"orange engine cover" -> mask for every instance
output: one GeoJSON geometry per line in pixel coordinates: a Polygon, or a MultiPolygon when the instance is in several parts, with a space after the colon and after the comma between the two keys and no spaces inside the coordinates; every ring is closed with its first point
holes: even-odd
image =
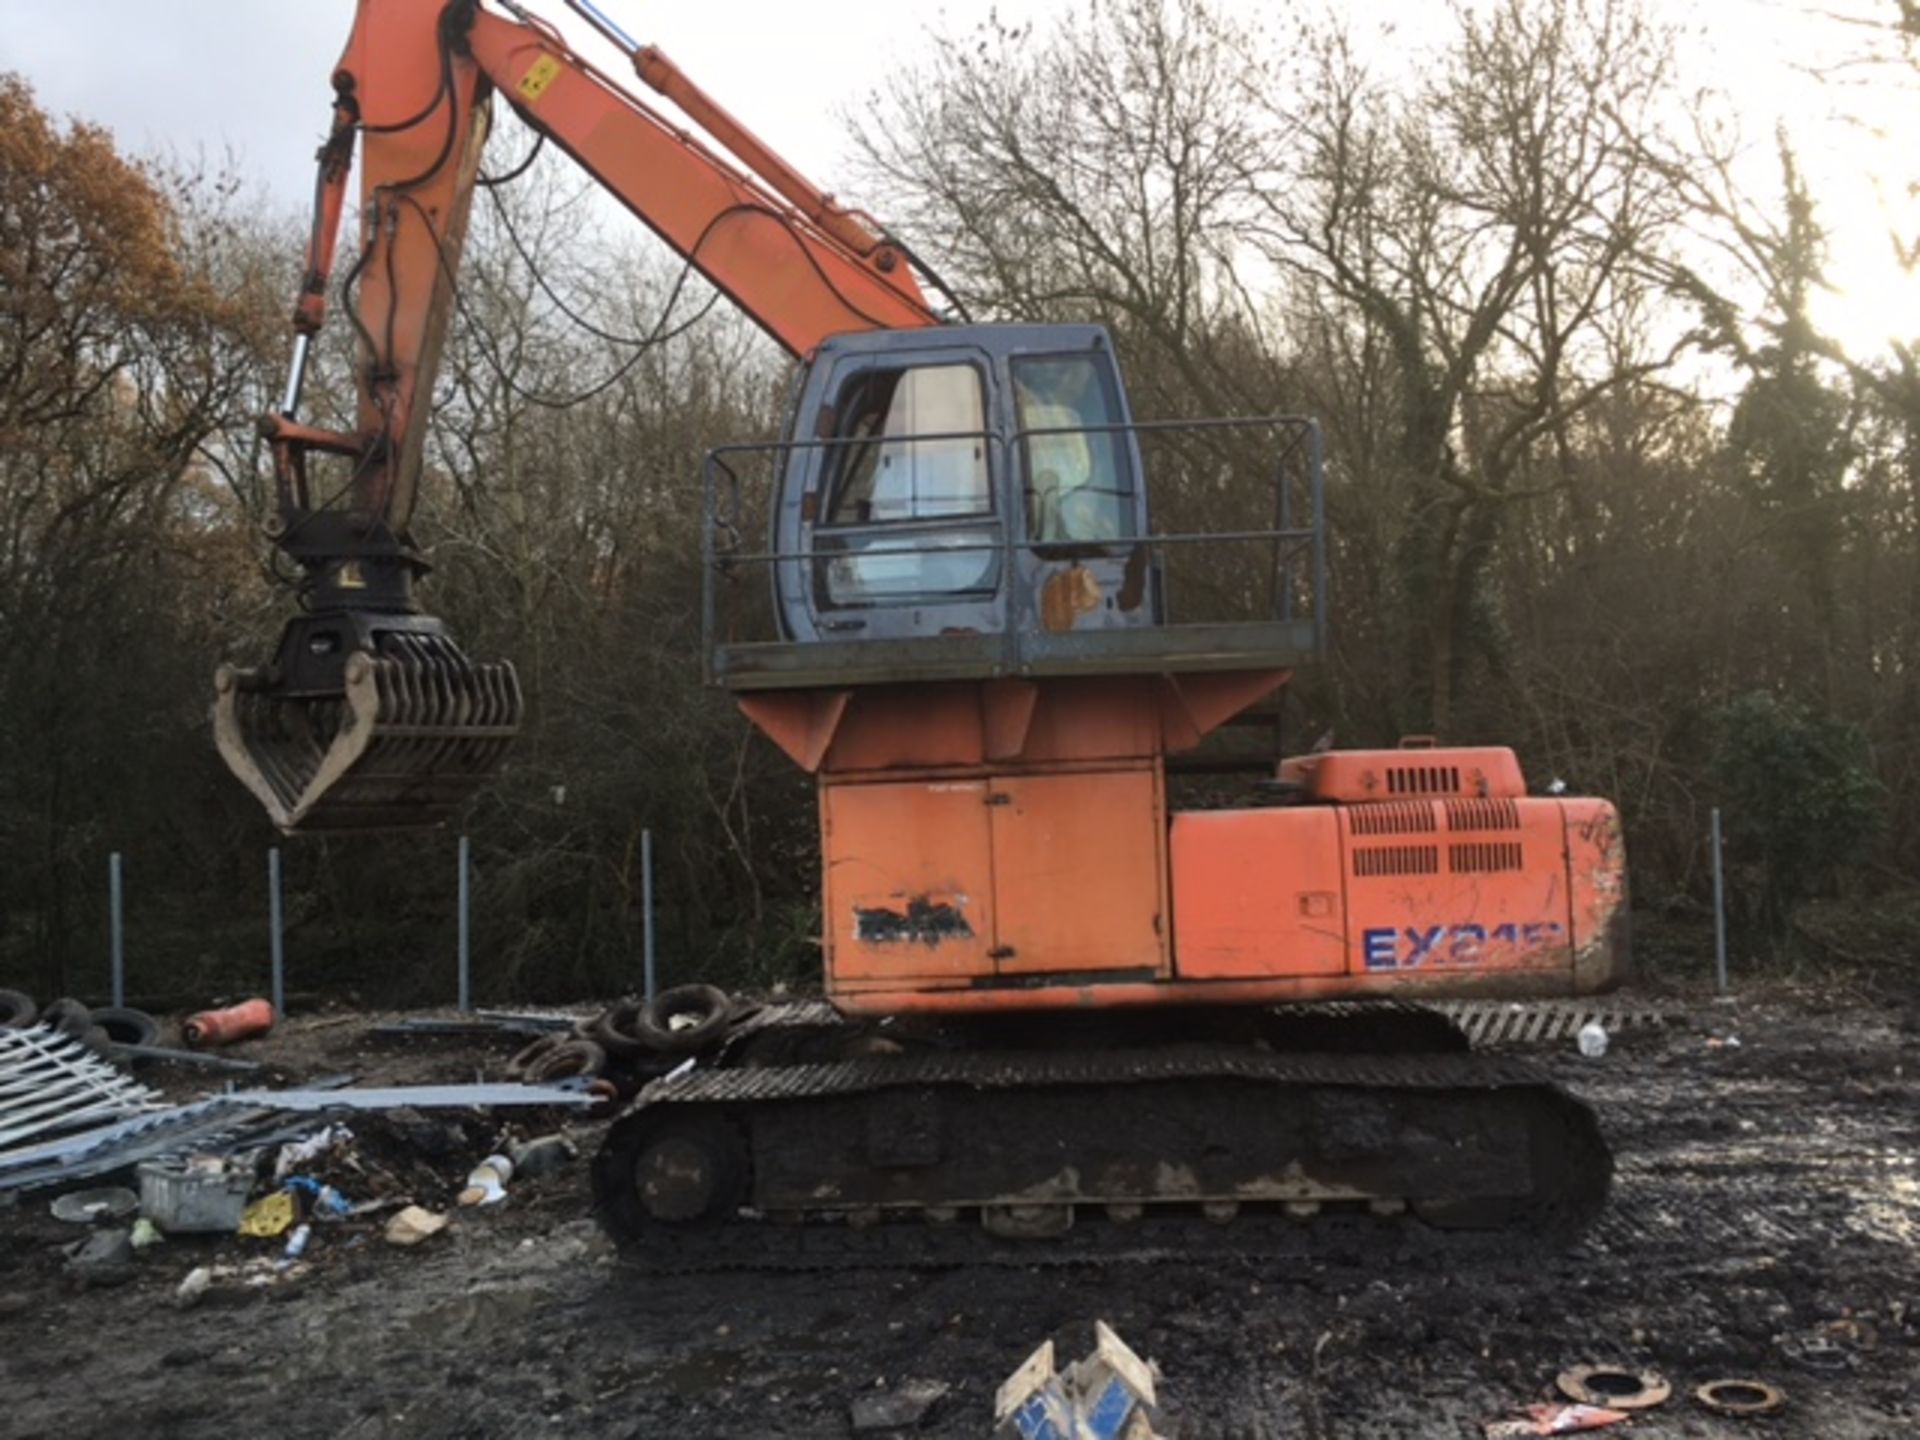
{"type": "Polygon", "coordinates": [[[1414,987],[1453,994],[1590,993],[1616,985],[1625,972],[1625,872],[1617,815],[1609,802],[1591,799],[1502,798],[1386,801],[1382,803],[1186,813],[1173,817],[1170,844],[1176,972],[1182,980],[1247,980],[1282,976],[1326,978],[1320,993],[1414,987]]]}

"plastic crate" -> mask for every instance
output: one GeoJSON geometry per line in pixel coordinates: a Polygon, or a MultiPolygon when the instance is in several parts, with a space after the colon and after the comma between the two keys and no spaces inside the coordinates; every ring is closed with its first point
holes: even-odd
{"type": "Polygon", "coordinates": [[[253,1184],[251,1172],[224,1164],[213,1165],[182,1160],[155,1160],[141,1163],[137,1168],[141,1212],[163,1231],[171,1233],[232,1233],[237,1229],[253,1184]]]}

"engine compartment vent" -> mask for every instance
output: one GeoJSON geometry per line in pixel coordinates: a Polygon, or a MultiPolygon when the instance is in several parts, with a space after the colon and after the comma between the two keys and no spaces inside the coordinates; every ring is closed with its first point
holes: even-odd
{"type": "Polygon", "coordinates": [[[1421,795],[1442,795],[1457,794],[1460,789],[1460,771],[1456,765],[1393,765],[1386,768],[1387,787],[1390,794],[1421,795]]]}
{"type": "Polygon", "coordinates": [[[1351,834],[1373,836],[1404,834],[1429,834],[1437,832],[1438,826],[1434,810],[1430,804],[1418,802],[1385,802],[1352,807],[1348,815],[1351,834]]]}
{"type": "Polygon", "coordinates": [[[1524,866],[1522,847],[1518,841],[1460,843],[1449,846],[1449,867],[1453,872],[1482,874],[1523,870],[1524,866]]]}
{"type": "Polygon", "coordinates": [[[1399,845],[1395,846],[1375,846],[1356,849],[1353,853],[1354,875],[1361,878],[1437,875],[1440,870],[1438,845],[1399,845]]]}
{"type": "Polygon", "coordinates": [[[1448,830],[1455,832],[1516,830],[1521,828],[1518,806],[1511,799],[1456,799],[1444,802],[1448,830]]]}

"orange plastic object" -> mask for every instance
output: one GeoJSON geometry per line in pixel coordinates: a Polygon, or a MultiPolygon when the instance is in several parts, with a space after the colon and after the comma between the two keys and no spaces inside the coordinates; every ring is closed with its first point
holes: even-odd
{"type": "Polygon", "coordinates": [[[197,1048],[227,1044],[267,1034],[275,1023],[276,1017],[272,1004],[264,998],[256,998],[224,1009],[199,1012],[183,1021],[182,1031],[187,1045],[197,1048]]]}

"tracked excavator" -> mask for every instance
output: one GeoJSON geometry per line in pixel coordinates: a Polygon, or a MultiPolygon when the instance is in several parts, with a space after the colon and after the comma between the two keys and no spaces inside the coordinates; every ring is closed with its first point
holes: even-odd
{"type": "Polygon", "coordinates": [[[1438,1236],[1574,1233],[1602,1206],[1612,1166],[1590,1111],[1527,1067],[1471,1053],[1436,1001],[1590,995],[1618,984],[1626,964],[1626,884],[1619,818],[1606,800],[1530,794],[1511,750],[1423,745],[1274,757],[1249,804],[1176,808],[1182,766],[1210,735],[1271,700],[1326,648],[1320,434],[1306,419],[1135,422],[1108,335],[1095,324],[949,324],[934,276],[896,236],[814,188],[674,66],[581,0],[569,8],[629,60],[650,104],[513,0],[361,0],[335,85],[284,403],[265,423],[279,488],[271,540],[300,567],[302,606],[268,665],[217,673],[215,734],[229,765],[291,835],[439,824],[486,781],[507,754],[522,708],[511,665],[473,662],[414,599],[426,562],[409,538],[436,359],[457,303],[458,265],[491,112],[500,104],[568,155],[799,361],[782,438],[712,451],[705,467],[705,665],[751,723],[818,782],[825,1002],[766,1011],[700,1063],[652,1081],[614,1122],[593,1170],[598,1206],[613,1232],[646,1254],[806,1265],[866,1245],[897,1258],[1011,1248],[1026,1256],[1144,1245],[1264,1244],[1341,1223],[1438,1236]],[[356,148],[360,231],[339,286],[358,341],[358,428],[331,433],[297,419],[307,356],[323,322],[356,148]],[[1265,523],[1225,531],[1173,530],[1150,507],[1223,487],[1255,452],[1265,523]],[[1224,619],[1181,614],[1175,575],[1223,576],[1245,604],[1224,619]],[[1211,557],[1229,545],[1258,556],[1253,577],[1211,557]],[[749,473],[765,477],[764,505],[742,503],[749,473]],[[739,619],[741,595],[757,596],[762,622],[739,619]]]}

